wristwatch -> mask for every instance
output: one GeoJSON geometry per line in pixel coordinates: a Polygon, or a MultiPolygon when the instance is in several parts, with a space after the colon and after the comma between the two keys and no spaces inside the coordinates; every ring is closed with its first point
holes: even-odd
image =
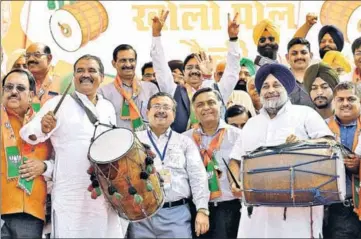
{"type": "Polygon", "coordinates": [[[200,208],[200,210],[199,208],[197,212],[200,212],[206,215],[207,216],[211,215],[210,214],[209,210],[202,208],[200,208]]]}

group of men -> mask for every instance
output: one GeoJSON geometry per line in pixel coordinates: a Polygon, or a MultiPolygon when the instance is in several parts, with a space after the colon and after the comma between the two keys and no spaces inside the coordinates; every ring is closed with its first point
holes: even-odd
{"type": "Polygon", "coordinates": [[[152,61],[142,68],[142,80],[136,77],[137,51],[131,46],[123,43],[113,50],[112,64],[118,73],[113,82],[100,87],[104,77],[104,66],[98,56],[84,55],[74,63],[73,81],[75,91],[65,96],[60,106],[63,82],[51,69],[52,54],[49,47],[39,43],[32,44],[18,57],[2,80],[1,123],[2,141],[2,220],[1,235],[5,238],[29,237],[36,238],[42,237],[44,224],[47,183],[51,182],[51,237],[62,238],[75,237],[119,238],[126,236],[130,238],[174,238],[299,237],[361,238],[361,208],[356,202],[353,187],[359,178],[361,147],[361,120],[360,116],[361,90],[359,86],[361,67],[361,38],[357,38],[352,45],[356,68],[352,71],[341,53],[344,43],[342,34],[335,26],[324,26],[319,33],[320,62],[311,65],[312,55],[310,43],[305,39],[308,31],[317,21],[314,15],[307,15],[306,23],[289,43],[286,58],[290,68],[280,63],[278,53],[280,34],[278,27],[269,20],[262,21],[255,27],[253,36],[259,54],[254,61],[241,57],[238,44],[239,29],[238,12],[232,19],[229,14],[227,30],[229,39],[227,59],[214,69],[212,59],[205,52],[189,54],[183,62],[178,60],[167,62],[161,39],[161,32],[169,12],[164,11],[153,18],[151,55],[152,61]],[[242,204],[240,186],[240,165],[245,155],[261,146],[271,146],[308,139],[336,140],[354,153],[344,158],[346,169],[346,201],[328,206],[302,207],[254,207],[252,214],[242,204]],[[170,175],[163,187],[165,202],[161,209],[149,219],[132,223],[119,217],[102,194],[94,200],[88,190],[89,178],[87,171],[90,165],[87,156],[92,137],[109,129],[105,125],[128,128],[155,153],[154,165],[161,175],[170,175]],[[101,125],[96,126],[89,120],[87,111],[92,112],[101,125]]]}

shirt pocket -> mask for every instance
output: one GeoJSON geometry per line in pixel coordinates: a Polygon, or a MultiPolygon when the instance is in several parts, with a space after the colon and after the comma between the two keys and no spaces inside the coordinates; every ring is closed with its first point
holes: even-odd
{"type": "Polygon", "coordinates": [[[169,167],[173,169],[184,169],[185,167],[185,156],[179,145],[169,145],[169,149],[167,151],[166,157],[165,161],[166,160],[165,164],[169,167]]]}

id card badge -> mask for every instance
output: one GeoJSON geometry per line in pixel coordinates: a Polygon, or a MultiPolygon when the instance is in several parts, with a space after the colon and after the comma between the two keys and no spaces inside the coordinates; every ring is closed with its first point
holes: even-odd
{"type": "Polygon", "coordinates": [[[163,179],[163,185],[164,189],[170,189],[171,187],[171,180],[172,182],[171,175],[171,170],[167,168],[163,168],[160,172],[160,175],[163,179]]]}

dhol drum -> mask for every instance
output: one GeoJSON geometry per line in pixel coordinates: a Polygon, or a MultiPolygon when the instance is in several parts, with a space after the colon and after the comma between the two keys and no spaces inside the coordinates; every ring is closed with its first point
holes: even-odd
{"type": "Polygon", "coordinates": [[[124,128],[115,128],[104,132],[95,138],[89,148],[88,157],[93,164],[101,188],[104,194],[111,204],[121,217],[131,221],[138,221],[149,218],[157,212],[163,206],[164,200],[164,193],[160,178],[153,165],[153,158],[147,155],[146,150],[143,145],[132,131],[124,128]]]}
{"type": "Polygon", "coordinates": [[[335,142],[312,142],[311,140],[288,144],[284,144],[277,146],[260,148],[247,154],[242,162],[241,169],[241,189],[243,192],[243,200],[246,205],[286,207],[292,207],[326,205],[337,202],[344,201],[346,190],[345,168],[343,158],[347,150],[335,142]]]}

